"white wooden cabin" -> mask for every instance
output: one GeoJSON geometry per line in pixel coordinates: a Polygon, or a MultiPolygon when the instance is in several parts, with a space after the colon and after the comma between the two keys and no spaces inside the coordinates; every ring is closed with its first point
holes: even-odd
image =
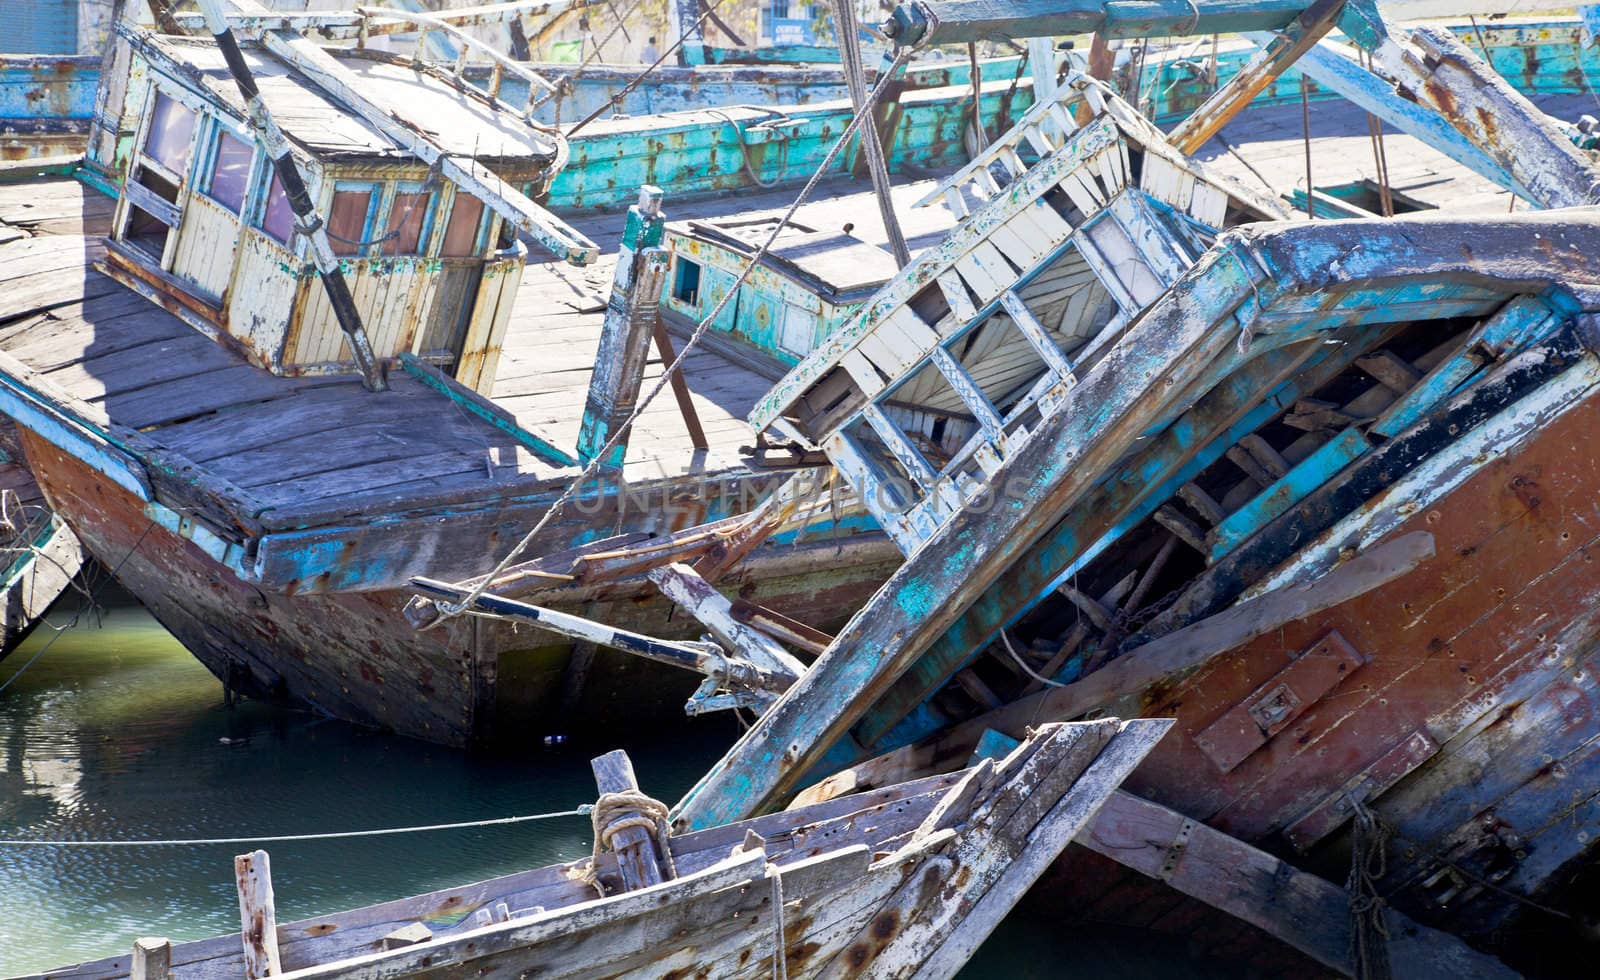
{"type": "MultiPolygon", "coordinates": [[[[251,133],[244,104],[214,42],[142,33],[133,39],[124,131],[114,164],[122,186],[108,253],[108,271],[262,367],[282,375],[355,372],[356,366],[268,156],[251,133]]],[[[488,392],[524,263],[524,248],[498,215],[341,105],[326,91],[258,46],[245,44],[243,50],[268,110],[288,137],[348,282],[375,354],[381,361],[409,353],[438,366],[469,387],[488,392]]],[[[327,49],[372,92],[398,107],[448,155],[478,160],[525,193],[539,193],[561,161],[555,137],[520,121],[517,111],[450,82],[447,73],[377,52],[327,49]]]]}

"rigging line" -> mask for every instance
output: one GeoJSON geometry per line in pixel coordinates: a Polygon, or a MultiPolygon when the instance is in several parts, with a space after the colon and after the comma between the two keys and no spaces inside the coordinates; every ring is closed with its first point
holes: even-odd
{"type": "MultiPolygon", "coordinates": [[[[12,685],[19,677],[51,648],[59,638],[77,625],[86,610],[81,608],[64,627],[59,628],[41,648],[10,677],[0,687],[0,693],[12,685]]],[[[135,543],[88,598],[87,608],[92,609],[99,594],[109,582],[114,580],[115,576],[138,549],[156,524],[152,519],[141,533],[135,543]]]]}
{"type": "Polygon", "coordinates": [[[589,816],[593,809],[592,805],[585,804],[569,810],[462,822],[356,831],[267,836],[187,839],[72,840],[0,839],[0,847],[48,846],[53,847],[124,847],[240,845],[359,838],[506,825],[571,816],[589,816]]]}
{"type": "Polygon", "coordinates": [[[1002,629],[999,634],[1005,649],[1017,666],[1033,679],[1050,687],[1063,688],[1068,685],[1043,676],[1030,667],[1014,647],[1011,640],[1006,631],[1002,629]]]}
{"type": "Polygon", "coordinates": [[[680,370],[684,361],[751,274],[854,134],[911,53],[908,49],[898,55],[830,149],[817,169],[759,248],[746,262],[739,275],[710,313],[702,319],[672,362],[665,366],[655,385],[636,406],[626,421],[619,426],[587,465],[545,512],[534,526],[487,576],[483,576],[460,603],[441,603],[437,606],[444,615],[425,628],[430,628],[466,610],[484,591],[564,509],[578,490],[596,474],[604,461],[645,410],[680,370]]]}
{"type": "MultiPolygon", "coordinates": [[[[609,110],[620,104],[621,100],[670,57],[686,42],[687,35],[680,32],[679,38],[652,63],[597,109],[581,120],[565,133],[568,139],[609,110]]],[[[694,25],[696,30],[702,29],[705,22],[725,0],[717,0],[709,4],[694,25]]]]}

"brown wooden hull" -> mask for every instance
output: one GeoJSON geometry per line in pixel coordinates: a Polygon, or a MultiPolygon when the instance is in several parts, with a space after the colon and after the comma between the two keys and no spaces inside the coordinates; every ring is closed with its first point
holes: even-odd
{"type": "MultiPolygon", "coordinates": [[[[299,704],[339,718],[445,744],[460,745],[493,738],[496,728],[519,733],[577,732],[600,727],[652,726],[684,719],[683,704],[700,677],[609,651],[597,653],[581,689],[564,692],[572,646],[550,635],[500,622],[460,618],[428,631],[413,631],[400,611],[412,594],[407,590],[291,595],[261,590],[146,515],[142,502],[57,446],[24,429],[22,437],[30,464],[53,507],[68,521],[84,543],[183,645],[234,691],[299,704]]],[[[766,576],[729,579],[743,595],[822,628],[839,622],[887,575],[895,560],[881,544],[859,542],[842,554],[823,544],[792,560],[767,564],[766,576]]],[[[677,635],[696,635],[698,627],[647,586],[628,585],[589,594],[571,610],[626,627],[677,635]]]]}
{"type": "MultiPolygon", "coordinates": [[[[1435,556],[1396,582],[1239,647],[1147,699],[1142,714],[1178,719],[1174,730],[1129,781],[1129,789],[1341,881],[1347,871],[1351,792],[1369,799],[1398,834],[1380,888],[1422,920],[1446,923],[1455,932],[1483,938],[1524,907],[1506,895],[1550,893],[1587,861],[1600,827],[1600,532],[1594,501],[1600,493],[1600,458],[1587,447],[1600,411],[1600,398],[1592,396],[1487,464],[1447,495],[1409,516],[1387,539],[1423,530],[1435,536],[1435,556]]],[[[1122,920],[1121,906],[1107,906],[1105,916],[1122,920]]]]}

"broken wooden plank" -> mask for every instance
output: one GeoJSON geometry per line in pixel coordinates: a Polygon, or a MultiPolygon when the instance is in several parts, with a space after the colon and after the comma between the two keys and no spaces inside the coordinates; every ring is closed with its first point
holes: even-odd
{"type": "Polygon", "coordinates": [[[1270,592],[1128,652],[1093,673],[1073,683],[1032,694],[952,727],[914,747],[896,750],[902,758],[914,754],[960,755],[963,746],[968,752],[985,730],[992,729],[1017,737],[1042,720],[1070,719],[1119,697],[1134,695],[1155,681],[1198,666],[1208,660],[1283,625],[1340,604],[1404,576],[1433,555],[1433,539],[1427,532],[1413,532],[1374,548],[1318,578],[1270,592]]]}
{"type": "Polygon", "coordinates": [[[1214,93],[1169,134],[1170,143],[1184,155],[1193,155],[1260,93],[1336,27],[1345,7],[1345,0],[1318,0],[1300,14],[1270,43],[1265,46],[1224,85],[1214,93]]]}
{"type": "Polygon", "coordinates": [[[799,678],[805,671],[805,666],[774,640],[740,621],[733,615],[730,601],[686,564],[674,563],[649,572],[649,577],[667,598],[693,616],[709,630],[716,639],[736,655],[762,667],[777,677],[799,678]]]}
{"type": "MultiPolygon", "coordinates": [[[[1345,976],[1359,976],[1351,951],[1351,896],[1345,889],[1284,862],[1257,848],[1166,807],[1118,789],[1099,810],[1090,826],[1076,837],[1079,844],[1252,925],[1345,976]]],[[[1494,957],[1476,951],[1454,936],[1418,923],[1386,903],[1383,913],[1389,924],[1389,954],[1395,977],[1459,980],[1463,977],[1512,978],[1519,975],[1494,957]]]]}

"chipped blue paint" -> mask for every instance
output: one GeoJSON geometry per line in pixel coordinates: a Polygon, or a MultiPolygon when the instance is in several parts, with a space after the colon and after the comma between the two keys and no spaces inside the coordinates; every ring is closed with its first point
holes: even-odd
{"type": "Polygon", "coordinates": [[[1331,479],[1342,469],[1370,450],[1370,444],[1360,429],[1348,428],[1313,452],[1282,477],[1227,517],[1215,528],[1211,554],[1211,561],[1220,559],[1240,543],[1331,479]]]}
{"type": "Polygon", "coordinates": [[[0,54],[0,121],[11,127],[22,121],[60,123],[75,120],[86,122],[93,117],[95,96],[99,79],[100,57],[92,55],[36,55],[0,54]]]}
{"type": "Polygon", "coordinates": [[[1020,740],[991,729],[986,729],[980,736],[968,765],[974,764],[983,759],[999,760],[1008,755],[1021,744],[1020,740]]]}
{"type": "Polygon", "coordinates": [[[1392,437],[1421,419],[1435,404],[1473,380],[1482,369],[1485,359],[1474,350],[1478,344],[1492,351],[1513,352],[1549,332],[1558,322],[1549,305],[1539,299],[1530,297],[1510,303],[1488,322],[1475,331],[1474,340],[1435,368],[1414,388],[1403,396],[1385,412],[1385,417],[1372,427],[1375,434],[1392,437]]]}

